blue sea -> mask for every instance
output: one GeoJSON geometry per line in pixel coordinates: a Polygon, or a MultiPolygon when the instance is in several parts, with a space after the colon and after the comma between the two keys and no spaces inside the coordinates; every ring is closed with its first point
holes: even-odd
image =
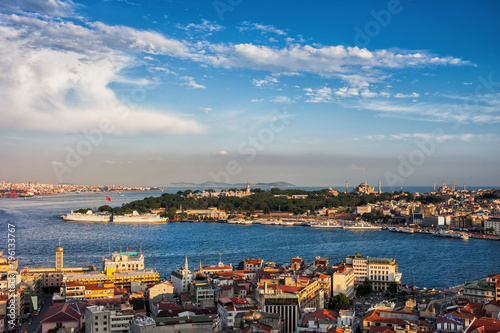
{"type": "MultiPolygon", "coordinates": [[[[289,263],[292,256],[300,255],[310,264],[318,256],[328,257],[331,264],[344,260],[347,255],[358,252],[365,255],[395,258],[403,275],[403,283],[429,287],[441,287],[454,286],[500,272],[500,241],[471,239],[467,241],[434,237],[426,234],[403,234],[384,231],[368,231],[324,230],[300,226],[288,227],[257,225],[239,225],[220,223],[203,223],[171,222],[159,225],[124,225],[65,222],[60,217],[71,210],[107,204],[114,206],[147,197],[162,195],[161,191],[90,194],[48,196],[39,199],[35,198],[29,200],[0,198],[0,244],[0,250],[7,250],[8,224],[15,225],[16,253],[20,267],[50,267],[55,265],[55,250],[59,243],[64,249],[64,266],[84,266],[92,264],[101,267],[102,257],[107,256],[110,251],[130,249],[143,251],[147,268],[157,268],[162,278],[169,279],[172,271],[183,264],[187,254],[191,270],[197,268],[201,259],[202,265],[217,264],[220,256],[225,264],[231,263],[235,266],[245,258],[263,258],[266,262],[289,263]],[[111,198],[111,202],[105,200],[106,195],[111,198]]],[[[427,192],[433,188],[412,188],[407,191],[427,192]]],[[[168,192],[174,193],[185,188],[169,188],[168,192]]]]}

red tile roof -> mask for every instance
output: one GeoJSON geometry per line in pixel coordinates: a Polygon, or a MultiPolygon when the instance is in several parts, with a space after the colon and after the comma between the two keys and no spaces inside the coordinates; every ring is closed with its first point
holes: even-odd
{"type": "Polygon", "coordinates": [[[482,333],[496,333],[500,332],[500,319],[496,319],[484,317],[479,319],[475,319],[471,324],[467,330],[466,333],[470,333],[476,330],[476,329],[482,333]]]}
{"type": "Polygon", "coordinates": [[[74,304],[68,304],[64,303],[62,304],[54,305],[49,308],[43,317],[41,321],[43,323],[61,322],[74,321],[80,321],[82,315],[76,308],[76,306],[71,306],[74,304]]]}
{"type": "Polygon", "coordinates": [[[263,261],[263,259],[246,259],[244,260],[247,265],[260,265],[263,261]]]}
{"type": "Polygon", "coordinates": [[[284,292],[291,293],[296,293],[304,288],[302,287],[298,287],[283,285],[279,285],[278,288],[284,292]]]}

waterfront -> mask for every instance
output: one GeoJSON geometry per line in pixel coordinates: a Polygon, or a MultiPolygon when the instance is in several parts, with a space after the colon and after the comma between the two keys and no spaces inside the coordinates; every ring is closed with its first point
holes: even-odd
{"type": "MultiPolygon", "coordinates": [[[[481,278],[498,270],[500,266],[500,242],[472,239],[467,241],[434,237],[423,234],[405,234],[376,231],[357,232],[341,230],[324,230],[305,227],[286,227],[255,225],[236,225],[212,223],[169,223],[162,225],[126,225],[77,223],[65,222],[59,217],[73,209],[83,208],[108,204],[115,206],[145,197],[162,195],[161,191],[110,193],[93,196],[83,194],[75,196],[59,197],[47,197],[31,200],[1,199],[0,218],[3,226],[9,223],[16,224],[17,255],[20,260],[20,267],[41,265],[50,268],[55,262],[55,251],[60,237],[64,251],[64,265],[69,266],[96,264],[100,269],[100,258],[108,254],[110,244],[112,251],[126,248],[137,249],[141,247],[145,254],[146,266],[156,268],[163,278],[169,278],[171,271],[184,262],[184,255],[188,255],[191,268],[197,267],[199,260],[205,265],[218,263],[220,253],[224,263],[236,265],[242,260],[249,257],[258,257],[279,263],[289,263],[292,256],[299,255],[310,264],[316,255],[329,257],[331,265],[356,252],[371,256],[392,257],[396,259],[403,274],[403,283],[412,283],[414,275],[416,285],[430,287],[446,287],[481,278]],[[105,195],[111,196],[111,202],[105,201],[105,195]]],[[[1,232],[0,249],[5,249],[7,243],[6,234],[1,232]]],[[[179,189],[173,189],[168,192],[174,192],[179,189]]]]}

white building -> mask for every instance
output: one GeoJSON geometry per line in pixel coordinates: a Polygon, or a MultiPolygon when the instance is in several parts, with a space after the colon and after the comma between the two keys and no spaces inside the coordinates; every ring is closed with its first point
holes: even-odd
{"type": "Polygon", "coordinates": [[[134,317],[134,312],[132,306],[129,304],[117,304],[119,305],[99,306],[88,306],[85,311],[86,333],[105,333],[109,332],[118,333],[127,333],[134,317]]]}
{"type": "Polygon", "coordinates": [[[259,259],[261,258],[257,259],[245,259],[244,262],[244,270],[258,271],[263,269],[264,263],[263,259],[259,259]]]}
{"type": "Polygon", "coordinates": [[[356,284],[361,283],[367,278],[368,278],[372,286],[375,291],[387,291],[390,284],[394,282],[399,284],[401,279],[402,274],[398,272],[398,266],[395,259],[389,258],[365,257],[357,253],[356,255],[346,257],[346,264],[351,265],[354,270],[356,284]]]}
{"type": "Polygon", "coordinates": [[[171,277],[172,283],[174,287],[174,293],[179,296],[181,293],[189,291],[189,286],[193,279],[193,274],[188,268],[188,260],[186,255],[185,260],[185,264],[183,269],[179,269],[175,270],[171,273],[171,277]]]}
{"type": "Polygon", "coordinates": [[[491,228],[495,229],[495,234],[500,234],[500,218],[491,218],[489,219],[484,221],[484,230],[487,230],[491,228]]]}
{"type": "Polygon", "coordinates": [[[352,300],[355,294],[354,283],[355,285],[355,272],[353,268],[343,268],[345,269],[340,269],[332,275],[332,296],[334,297],[342,293],[352,300]]]}
{"type": "Polygon", "coordinates": [[[102,259],[103,265],[103,271],[107,272],[106,271],[110,268],[114,269],[114,271],[125,271],[144,270],[144,258],[143,254],[135,251],[128,251],[126,252],[116,252],[112,253],[110,257],[105,257],[102,259]]]}

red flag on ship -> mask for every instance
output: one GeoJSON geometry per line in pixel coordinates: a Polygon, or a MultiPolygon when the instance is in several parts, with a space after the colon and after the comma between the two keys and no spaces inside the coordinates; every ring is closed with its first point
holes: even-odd
{"type": "Polygon", "coordinates": [[[127,247],[127,250],[129,250],[131,249],[127,247]]]}
{"type": "Polygon", "coordinates": [[[111,201],[111,197],[110,199],[107,195],[105,199],[108,201],[111,201]]]}

